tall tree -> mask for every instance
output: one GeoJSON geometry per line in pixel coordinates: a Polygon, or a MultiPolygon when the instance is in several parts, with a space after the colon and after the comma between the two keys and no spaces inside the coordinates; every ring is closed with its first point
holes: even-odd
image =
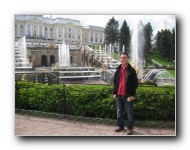
{"type": "Polygon", "coordinates": [[[109,43],[113,44],[118,41],[119,29],[118,30],[119,26],[119,25],[118,21],[115,20],[113,16],[108,22],[107,24],[104,33],[105,31],[105,38],[106,44],[111,44],[109,43]]]}
{"type": "Polygon", "coordinates": [[[152,41],[152,37],[153,37],[152,31],[153,33],[152,27],[149,21],[145,26],[144,29],[145,39],[145,43],[144,47],[145,55],[149,54],[149,53],[152,48],[152,43],[151,45],[152,41]]]}
{"type": "Polygon", "coordinates": [[[125,52],[129,53],[130,49],[130,42],[131,38],[129,26],[127,24],[125,20],[124,21],[120,30],[119,36],[120,46],[120,53],[122,50],[124,44],[125,49],[125,52]]]}
{"type": "Polygon", "coordinates": [[[161,33],[159,46],[160,50],[160,53],[163,58],[165,58],[165,60],[171,59],[170,58],[172,46],[172,38],[170,30],[166,29],[164,30],[162,30],[161,33]]]}
{"type": "Polygon", "coordinates": [[[171,36],[172,39],[172,43],[171,54],[171,59],[174,60],[175,60],[175,28],[173,28],[171,32],[172,36],[171,34],[172,38],[171,36]]]}
{"type": "Polygon", "coordinates": [[[159,51],[160,47],[159,48],[160,43],[160,39],[161,33],[162,32],[158,31],[154,38],[155,40],[155,51],[159,51]]]}

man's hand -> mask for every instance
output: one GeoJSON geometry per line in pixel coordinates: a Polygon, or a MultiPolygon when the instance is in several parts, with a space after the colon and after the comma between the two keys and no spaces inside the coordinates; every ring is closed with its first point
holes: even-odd
{"type": "Polygon", "coordinates": [[[116,100],[116,93],[114,96],[113,94],[113,98],[116,100]]]}
{"type": "Polygon", "coordinates": [[[130,101],[133,101],[135,98],[132,96],[130,96],[130,101]]]}

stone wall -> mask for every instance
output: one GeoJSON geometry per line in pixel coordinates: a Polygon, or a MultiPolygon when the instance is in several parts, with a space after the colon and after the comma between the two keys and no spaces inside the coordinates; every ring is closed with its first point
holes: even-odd
{"type": "MultiPolygon", "coordinates": [[[[29,52],[30,56],[30,61],[33,62],[34,62],[34,67],[43,67],[43,66],[47,67],[51,67],[51,66],[56,64],[59,60],[58,55],[58,48],[54,48],[38,47],[30,47],[28,48],[27,48],[29,52]]],[[[71,65],[79,66],[83,66],[82,58],[82,54],[80,49],[70,49],[70,57],[72,62],[71,65]]]]}

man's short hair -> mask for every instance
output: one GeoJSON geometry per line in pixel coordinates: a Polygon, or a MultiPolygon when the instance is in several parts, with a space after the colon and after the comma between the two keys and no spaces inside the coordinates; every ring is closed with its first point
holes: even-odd
{"type": "Polygon", "coordinates": [[[127,55],[127,57],[129,57],[128,53],[122,52],[121,55],[124,55],[122,54],[127,55]]]}

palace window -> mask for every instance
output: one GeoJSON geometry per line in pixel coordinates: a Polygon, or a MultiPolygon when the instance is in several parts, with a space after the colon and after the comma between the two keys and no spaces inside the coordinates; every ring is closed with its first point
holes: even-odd
{"type": "Polygon", "coordinates": [[[64,37],[67,38],[67,34],[65,32],[64,37]]]}
{"type": "Polygon", "coordinates": [[[47,38],[47,32],[45,32],[45,38],[47,38]]]}
{"type": "Polygon", "coordinates": [[[30,30],[27,30],[27,36],[30,36],[30,30]]]}
{"type": "Polygon", "coordinates": [[[24,35],[24,34],[23,30],[20,30],[20,36],[23,37],[24,35]]]}
{"type": "Polygon", "coordinates": [[[17,24],[15,24],[15,34],[17,37],[17,24]]]}
{"type": "Polygon", "coordinates": [[[59,38],[61,38],[61,33],[59,31],[59,38]]]}
{"type": "Polygon", "coordinates": [[[51,33],[50,36],[51,39],[53,39],[53,33],[51,33]]]}
{"type": "Polygon", "coordinates": [[[75,34],[72,34],[72,38],[75,39],[75,34]]]}
{"type": "Polygon", "coordinates": [[[36,36],[36,31],[34,31],[34,36],[36,36]]]}
{"type": "Polygon", "coordinates": [[[39,29],[42,30],[42,26],[39,26],[39,29]]]}
{"type": "Polygon", "coordinates": [[[42,37],[42,31],[39,32],[39,37],[42,37]]]}

